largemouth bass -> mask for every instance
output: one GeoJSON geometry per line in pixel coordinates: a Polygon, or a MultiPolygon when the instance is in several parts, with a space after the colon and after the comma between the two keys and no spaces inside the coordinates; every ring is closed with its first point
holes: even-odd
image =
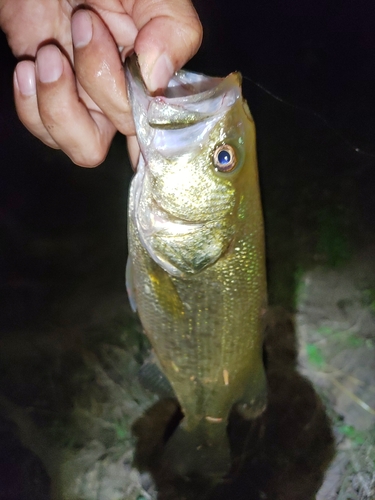
{"type": "Polygon", "coordinates": [[[266,406],[266,382],[262,359],[262,316],[266,303],[266,279],[263,222],[258,180],[254,123],[248,107],[241,94],[241,75],[235,72],[224,78],[214,78],[182,70],[174,74],[163,96],[151,96],[144,85],[135,56],[126,63],[128,90],[141,152],[136,172],[130,187],[128,227],[129,251],[127,283],[131,303],[136,309],[163,372],[169,381],[181,406],[184,418],[166,446],[184,455],[179,462],[186,460],[184,473],[205,472],[220,475],[227,473],[230,458],[226,428],[233,404],[245,418],[255,418],[266,406]]]}

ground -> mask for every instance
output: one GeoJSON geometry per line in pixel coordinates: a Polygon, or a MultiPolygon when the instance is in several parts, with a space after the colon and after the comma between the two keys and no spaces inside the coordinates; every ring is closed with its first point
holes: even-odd
{"type": "Polygon", "coordinates": [[[325,403],[333,423],[337,447],[337,454],[327,473],[326,478],[316,499],[321,500],[371,499],[375,497],[375,313],[374,305],[375,247],[371,246],[364,249],[340,270],[318,267],[301,276],[296,322],[300,340],[300,360],[301,372],[311,380],[325,403]]]}

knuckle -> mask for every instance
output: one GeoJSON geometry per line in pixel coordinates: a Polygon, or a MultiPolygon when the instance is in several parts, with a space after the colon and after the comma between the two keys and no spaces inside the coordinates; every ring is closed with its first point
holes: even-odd
{"type": "Polygon", "coordinates": [[[93,168],[103,163],[106,158],[107,154],[108,148],[101,146],[103,145],[99,145],[95,147],[91,147],[88,151],[83,151],[80,147],[70,155],[69,155],[72,161],[79,166],[87,168],[93,168]]]}

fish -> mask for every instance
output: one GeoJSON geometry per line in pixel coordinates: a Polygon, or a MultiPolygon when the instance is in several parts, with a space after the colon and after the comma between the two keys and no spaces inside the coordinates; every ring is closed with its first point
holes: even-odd
{"type": "Polygon", "coordinates": [[[136,56],[127,59],[125,67],[129,98],[140,148],[140,155],[129,193],[127,287],[130,303],[137,312],[162,372],[169,382],[181,407],[183,419],[166,444],[166,452],[181,475],[199,474],[217,478],[225,476],[230,466],[230,449],[227,430],[228,419],[233,408],[245,419],[257,418],[266,409],[267,387],[262,355],[263,339],[263,317],[267,302],[264,231],[257,162],[255,127],[248,105],[242,95],[240,72],[233,72],[223,79],[181,69],[174,74],[162,95],[150,95],[142,78],[136,56]]]}

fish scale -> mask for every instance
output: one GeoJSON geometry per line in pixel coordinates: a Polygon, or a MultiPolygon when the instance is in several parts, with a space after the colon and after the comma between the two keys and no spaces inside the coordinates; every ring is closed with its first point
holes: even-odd
{"type": "Polygon", "coordinates": [[[141,151],[140,160],[130,189],[128,226],[129,258],[127,285],[132,304],[136,305],[143,326],[160,364],[178,399],[184,416],[182,421],[166,445],[165,454],[185,474],[197,473],[220,477],[228,471],[230,454],[225,430],[233,404],[245,418],[255,418],[264,410],[266,403],[266,383],[262,359],[262,317],[266,303],[266,281],[263,222],[258,180],[254,124],[246,103],[241,96],[241,78],[237,72],[221,79],[183,71],[177,72],[170,83],[163,99],[150,96],[142,80],[135,57],[127,62],[128,90],[141,151]],[[224,151],[222,166],[215,151],[224,151]]]}

